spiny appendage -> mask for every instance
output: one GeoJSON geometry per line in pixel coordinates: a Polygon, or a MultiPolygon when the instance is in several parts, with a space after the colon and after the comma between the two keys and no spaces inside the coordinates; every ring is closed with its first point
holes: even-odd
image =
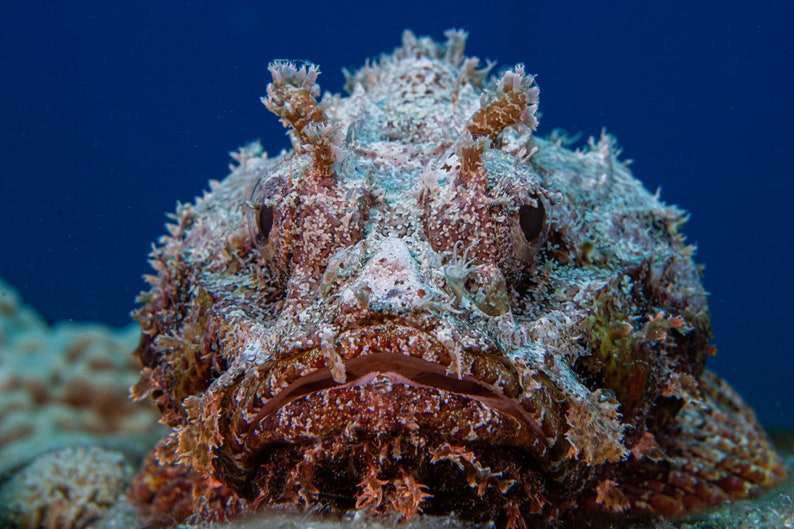
{"type": "Polygon", "coordinates": [[[317,100],[321,90],[316,82],[320,73],[319,66],[312,64],[304,64],[299,67],[291,61],[275,61],[268,66],[274,80],[267,87],[267,97],[262,98],[263,104],[272,112],[280,117],[282,124],[291,129],[295,152],[311,152],[313,159],[311,174],[318,180],[322,181],[332,177],[334,164],[341,161],[344,137],[339,128],[328,120],[323,107],[317,100]]]}
{"type": "Polygon", "coordinates": [[[487,193],[487,177],[482,157],[485,149],[489,147],[490,140],[486,137],[480,137],[475,139],[470,132],[466,129],[455,144],[456,153],[460,161],[460,169],[455,181],[455,185],[466,188],[467,192],[472,192],[487,193]]]}
{"type": "Polygon", "coordinates": [[[622,467],[617,467],[612,486],[605,479],[595,503],[614,512],[629,510],[633,513],[669,516],[677,516],[717,505],[723,502],[753,495],[780,482],[786,475],[786,467],[757,422],[752,411],[729,386],[715,375],[706,371],[684,398],[685,404],[677,416],[675,424],[655,437],[651,443],[643,443],[652,449],[632,448],[633,457],[622,467]]]}
{"type": "Polygon", "coordinates": [[[444,32],[444,35],[447,39],[444,45],[444,60],[456,67],[458,67],[465,61],[465,47],[468,36],[467,32],[461,29],[449,29],[444,32]]]}
{"type": "Polygon", "coordinates": [[[538,124],[535,114],[537,109],[539,90],[534,84],[534,77],[526,74],[524,70],[524,65],[518,64],[512,70],[505,72],[498,82],[496,92],[484,93],[481,99],[481,108],[472,117],[467,127],[468,131],[475,137],[488,137],[494,142],[502,131],[508,127],[525,126],[534,131],[538,124]]]}
{"type": "Polygon", "coordinates": [[[344,136],[338,126],[328,123],[311,123],[304,130],[307,142],[303,147],[312,154],[313,161],[312,166],[312,174],[320,181],[334,177],[334,164],[342,161],[344,154],[344,136]]]}
{"type": "Polygon", "coordinates": [[[521,463],[521,455],[504,449],[471,446],[409,435],[387,438],[371,438],[352,444],[330,439],[316,444],[299,446],[295,445],[273,447],[262,454],[259,469],[249,481],[257,489],[251,505],[264,505],[296,502],[311,506],[324,505],[340,512],[352,509],[379,516],[397,515],[407,520],[421,513],[438,515],[453,512],[479,521],[496,520],[503,527],[522,527],[525,521],[540,522],[548,502],[544,494],[542,477],[521,463]]]}
{"type": "Polygon", "coordinates": [[[274,80],[267,85],[267,97],[262,97],[262,102],[270,111],[279,116],[285,127],[290,127],[304,144],[307,140],[304,130],[310,123],[321,124],[327,121],[324,110],[315,98],[320,95],[320,87],[315,83],[320,73],[319,66],[310,63],[301,65],[299,69],[295,62],[280,60],[269,64],[268,68],[274,80]]]}

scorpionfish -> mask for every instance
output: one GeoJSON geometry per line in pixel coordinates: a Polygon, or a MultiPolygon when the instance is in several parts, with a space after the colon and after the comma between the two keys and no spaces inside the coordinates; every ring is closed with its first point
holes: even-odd
{"type": "Polygon", "coordinates": [[[256,142],[234,153],[231,174],[191,204],[181,204],[150,259],[155,270],[136,316],[144,331],[136,353],[144,367],[133,396],[152,398],[172,432],[158,445],[131,489],[131,498],[157,512],[223,519],[285,503],[330,512],[399,517],[448,514],[501,527],[600,526],[645,517],[674,517],[755,493],[782,480],[787,470],[749,408],[725,381],[704,368],[713,351],[706,291],[681,230],[687,214],[648,192],[620,160],[614,137],[604,134],[574,152],[564,134],[536,137],[539,89],[521,64],[499,73],[464,54],[465,32],[449,30],[443,44],[405,32],[399,48],[346,77],[347,96],[319,93],[317,65],[275,60],[263,104],[285,125],[293,148],[270,158],[256,142]]]}

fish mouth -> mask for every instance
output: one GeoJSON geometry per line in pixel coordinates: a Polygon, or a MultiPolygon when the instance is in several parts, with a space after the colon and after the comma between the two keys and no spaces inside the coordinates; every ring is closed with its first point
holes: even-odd
{"type": "Polygon", "coordinates": [[[244,442],[247,450],[256,452],[273,443],[300,443],[332,436],[343,436],[353,440],[358,437],[425,433],[462,442],[479,442],[517,446],[528,449],[540,459],[546,459],[547,440],[538,422],[518,401],[523,391],[513,362],[496,351],[460,350],[452,354],[436,338],[416,328],[390,323],[358,328],[340,333],[334,342],[335,368],[328,367],[328,358],[319,347],[298,352],[271,362],[263,378],[262,392],[266,397],[254,416],[244,442]],[[344,382],[336,381],[340,367],[344,368],[344,382]]]}

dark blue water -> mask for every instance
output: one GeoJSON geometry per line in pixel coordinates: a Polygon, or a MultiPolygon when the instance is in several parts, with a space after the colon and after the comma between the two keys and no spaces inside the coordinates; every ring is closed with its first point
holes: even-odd
{"type": "Polygon", "coordinates": [[[532,2],[527,0],[488,7],[486,2],[216,2],[4,2],[0,12],[2,71],[0,199],[0,274],[50,320],[96,320],[116,325],[125,323],[141,288],[149,245],[163,232],[164,212],[202,192],[209,180],[226,176],[229,150],[258,137],[271,154],[288,145],[283,129],[259,101],[269,79],[265,65],[274,58],[307,59],[322,65],[321,87],[339,93],[343,84],[342,67],[356,68],[369,58],[398,46],[403,27],[442,40],[444,28],[461,27],[470,32],[468,53],[506,65],[524,61],[541,88],[541,135],[556,127],[597,136],[603,126],[616,135],[637,176],[652,190],[662,185],[662,198],[693,213],[685,232],[698,244],[697,259],[705,264],[718,354],[710,365],[730,380],[757,409],[764,423],[794,425],[793,274],[794,39],[791,30],[794,8],[790,2],[532,2]]]}

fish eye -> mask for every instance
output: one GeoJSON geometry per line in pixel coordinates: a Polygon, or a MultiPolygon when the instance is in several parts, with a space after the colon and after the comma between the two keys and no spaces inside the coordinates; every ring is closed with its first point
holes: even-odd
{"type": "Polygon", "coordinates": [[[274,213],[273,208],[262,204],[257,219],[257,224],[260,237],[265,241],[267,241],[274,222],[274,213]]]}
{"type": "Polygon", "coordinates": [[[248,225],[249,233],[256,246],[261,250],[267,245],[269,236],[274,224],[274,208],[267,206],[264,202],[264,193],[262,179],[256,185],[252,191],[248,205],[248,225]]]}
{"type": "Polygon", "coordinates": [[[538,238],[543,231],[545,223],[546,215],[545,209],[540,199],[534,199],[535,204],[525,204],[520,207],[519,212],[519,224],[523,234],[527,242],[532,242],[538,238]]]}

